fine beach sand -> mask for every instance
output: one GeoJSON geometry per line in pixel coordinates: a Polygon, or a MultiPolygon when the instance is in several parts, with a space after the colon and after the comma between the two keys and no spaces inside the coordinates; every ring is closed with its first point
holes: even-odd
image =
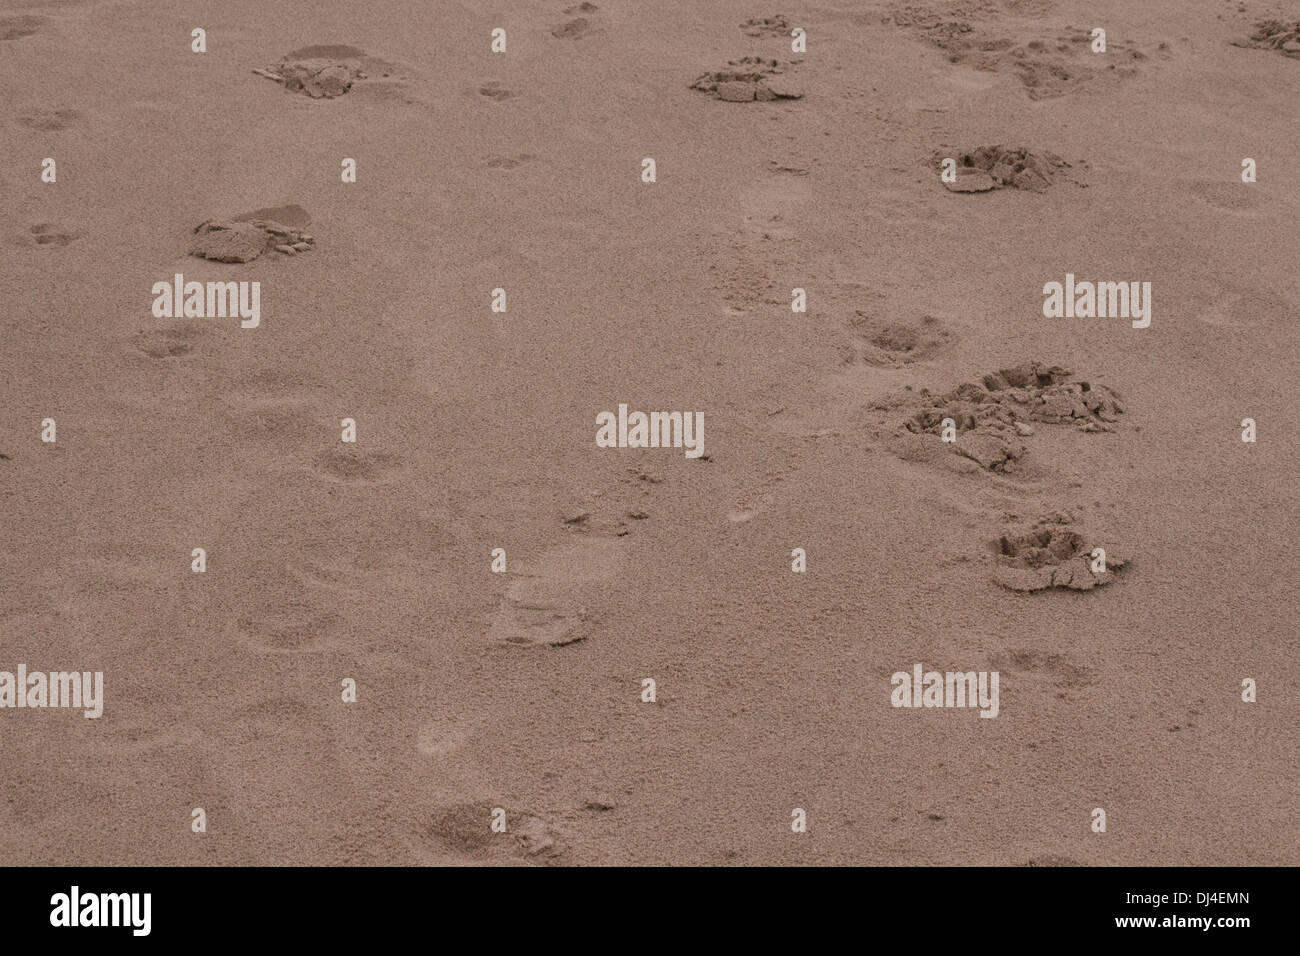
{"type": "Polygon", "coordinates": [[[1300,864],[1296,592],[1300,285],[1299,44],[1257,27],[1288,14],[1281,0],[1016,0],[416,3],[197,2],[166,10],[138,0],[0,0],[0,669],[103,671],[105,713],[0,708],[0,859],[12,864],[1300,864]],[[596,414],[619,407],[703,412],[706,454],[595,447],[596,414]],[[1000,672],[1000,715],[890,707],[891,673],[925,669],[1000,672]],[[155,319],[151,286],[173,277],[261,282],[261,326],[226,318],[155,319]],[[1043,284],[1066,277],[1152,283],[1152,322],[1043,317],[1043,284]],[[938,177],[946,156],[970,160],[952,191],[938,177]],[[1105,576],[1087,570],[1094,545],[1113,556],[1105,576]],[[956,446],[939,441],[942,418],[960,419],[956,446]],[[807,30],[807,53],[791,53],[790,27],[807,30]],[[506,549],[508,572],[490,572],[492,548],[506,549]],[[1106,54],[1088,49],[1095,26],[1107,30],[1106,54]],[[57,159],[57,183],[40,181],[43,158],[57,159]],[[808,572],[791,573],[792,549],[806,549],[808,572]],[[357,443],[340,442],[342,419],[357,421],[357,443]]]}

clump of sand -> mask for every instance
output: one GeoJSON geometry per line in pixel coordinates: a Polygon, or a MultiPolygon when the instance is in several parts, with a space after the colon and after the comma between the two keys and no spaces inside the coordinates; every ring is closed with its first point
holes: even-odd
{"type": "Polygon", "coordinates": [[[286,55],[275,68],[253,70],[257,74],[281,83],[291,92],[301,92],[315,99],[340,97],[350,91],[356,81],[369,78],[364,66],[365,56],[359,49],[344,45],[320,45],[306,47],[286,55]]]}
{"type": "Polygon", "coordinates": [[[750,18],[739,26],[746,35],[752,37],[769,36],[789,36],[792,26],[790,21],[784,14],[777,14],[771,17],[761,18],[750,18]]]}
{"type": "MultiPolygon", "coordinates": [[[[1002,188],[1012,188],[1037,192],[1046,189],[1062,171],[1070,168],[1070,164],[1055,154],[1048,152],[1036,152],[1023,147],[1008,147],[993,145],[956,153],[957,173],[956,183],[943,183],[952,192],[979,192],[1002,188]]],[[[936,163],[941,163],[943,156],[936,154],[936,163]]]]}
{"type": "Polygon", "coordinates": [[[1121,398],[1109,388],[1084,381],[1074,381],[1069,370],[1033,361],[984,376],[980,385],[966,383],[938,398],[914,417],[908,426],[910,430],[931,430],[944,418],[955,418],[960,429],[991,421],[1010,425],[1032,421],[1053,424],[1076,424],[1084,431],[1107,431],[1124,409],[1121,398]]]}
{"type": "Polygon", "coordinates": [[[1258,23],[1256,30],[1246,43],[1240,43],[1235,45],[1278,50],[1285,55],[1295,58],[1300,58],[1300,21],[1292,22],[1269,20],[1258,23]]]}
{"type": "Polygon", "coordinates": [[[1014,591],[1033,592],[1057,588],[1086,591],[1110,583],[1118,570],[1126,565],[1126,560],[1106,549],[1105,571],[1093,571],[1093,550],[1101,544],[1075,526],[1069,514],[1056,513],[1041,519],[1029,527],[1008,528],[991,546],[996,556],[995,580],[1001,585],[1014,591]]]}
{"type": "Polygon", "coordinates": [[[986,375],[979,384],[965,383],[937,398],[924,390],[916,397],[908,396],[881,403],[876,407],[917,409],[904,422],[895,442],[897,452],[907,460],[931,460],[938,452],[931,443],[919,448],[915,436],[942,434],[944,420],[951,419],[957,430],[957,441],[943,446],[987,471],[1010,472],[1027,451],[1026,439],[1034,434],[1033,424],[1073,424],[1085,432],[1110,431],[1124,409],[1121,398],[1109,388],[1084,381],[1073,381],[1069,370],[1034,361],[986,375]]]}
{"type": "Polygon", "coordinates": [[[730,61],[725,69],[704,74],[691,83],[691,88],[709,93],[718,99],[730,102],[747,102],[802,98],[803,92],[784,75],[786,67],[774,59],[747,56],[737,61],[730,61]]]}
{"type": "Polygon", "coordinates": [[[259,210],[229,219],[210,219],[196,226],[189,254],[205,259],[222,262],[240,263],[252,261],[271,249],[289,256],[308,251],[314,246],[314,237],[300,229],[309,221],[305,211],[295,205],[259,210]]]}

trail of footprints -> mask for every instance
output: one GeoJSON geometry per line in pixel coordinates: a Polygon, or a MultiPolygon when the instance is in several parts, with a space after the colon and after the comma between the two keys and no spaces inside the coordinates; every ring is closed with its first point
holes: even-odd
{"type": "Polygon", "coordinates": [[[1097,58],[1092,51],[1093,36],[1090,29],[1070,27],[1023,42],[991,33],[981,22],[984,4],[960,2],[941,12],[917,6],[894,7],[885,21],[904,29],[943,51],[951,63],[982,71],[1014,74],[1032,101],[1062,96],[1106,74],[1124,78],[1136,76],[1140,65],[1154,57],[1167,60],[1172,54],[1168,43],[1160,42],[1152,51],[1144,52],[1114,38],[1108,38],[1105,58],[1097,58]]]}
{"type": "MultiPolygon", "coordinates": [[[[937,395],[905,389],[871,408],[887,447],[904,460],[970,474],[1013,476],[1023,464],[1037,427],[1072,427],[1081,433],[1113,431],[1123,419],[1124,402],[1111,388],[1074,377],[1068,370],[1031,360],[937,395]],[[957,441],[945,444],[939,437],[948,421],[957,427],[957,441]]],[[[627,536],[651,516],[650,503],[661,476],[633,468],[609,502],[572,512],[559,520],[564,538],[531,561],[521,559],[485,629],[490,643],[519,648],[562,648],[582,643],[600,631],[602,590],[620,577],[627,560],[627,536]]],[[[950,16],[910,7],[891,10],[889,21],[945,51],[951,62],[981,70],[1014,72],[1032,100],[1062,95],[1106,70],[1130,75],[1151,56],[1121,43],[1111,43],[1114,58],[1101,68],[1086,61],[1090,33],[1070,28],[1049,38],[1020,43],[987,34],[978,22],[979,4],[965,3],[950,16]]],[[[1091,555],[1101,537],[1064,510],[1038,515],[1002,515],[998,534],[986,542],[996,584],[1013,591],[1091,590],[1109,583],[1127,564],[1126,556],[1107,548],[1106,571],[1094,570],[1091,555]]],[[[439,847],[476,859],[552,863],[565,861],[568,851],[552,824],[528,811],[513,811],[508,840],[497,840],[483,825],[483,802],[462,802],[434,811],[424,835],[439,847]]],[[[247,263],[273,250],[285,256],[309,252],[316,240],[304,230],[311,218],[298,206],[282,206],[204,222],[194,228],[189,255],[219,263],[247,263]]],[[[270,592],[239,609],[233,622],[241,643],[258,652],[295,654],[337,646],[348,622],[319,601],[289,600],[270,592]]],[[[336,99],[367,85],[408,79],[397,66],[346,44],[302,47],[254,73],[311,99],[336,99]]],[[[842,349],[844,363],[897,371],[941,356],[956,338],[934,315],[909,324],[873,312],[857,311],[847,321],[851,341],[842,349]]],[[[1023,147],[990,146],[936,153],[932,160],[955,156],[958,176],[947,188],[955,192],[984,192],[1006,187],[1038,193],[1072,169],[1062,158],[1023,147]]],[[[727,103],[800,99],[804,91],[791,77],[799,62],[747,55],[698,77],[690,87],[727,103]]],[[[305,472],[327,482],[355,486],[381,483],[402,474],[398,457],[351,448],[322,451],[304,465],[305,472]]],[[[1092,672],[1060,655],[1013,649],[994,661],[1003,670],[1047,677],[1062,694],[1094,683],[1092,672]]],[[[190,322],[136,333],[125,346],[156,362],[185,361],[204,332],[190,322]]],[[[301,403],[270,394],[239,407],[276,434],[301,424],[301,403]]],[[[1300,22],[1266,21],[1242,45],[1300,58],[1300,22]]],[[[550,32],[559,41],[581,41],[599,32],[598,5],[586,2],[563,9],[567,18],[550,32]]],[[[342,593],[357,569],[323,559],[299,569],[302,585],[342,593]]],[[[17,113],[18,125],[36,132],[57,134],[81,119],[76,109],[28,108],[17,113]]],[[[0,16],[0,43],[40,34],[49,21],[44,16],[0,16]]],[[[80,237],[71,229],[44,221],[29,227],[28,242],[37,247],[65,247],[80,237]]],[[[744,36],[785,39],[794,24],[781,14],[742,22],[744,36]]],[[[482,98],[501,103],[518,95],[494,80],[476,88],[482,98]]],[[[489,157],[487,167],[512,170],[533,155],[489,157]]],[[[764,297],[772,283],[753,278],[744,306],[764,297]]],[[[1073,860],[1042,855],[1026,865],[1073,865],[1073,860]]],[[[757,509],[743,507],[728,517],[747,522],[757,509]]],[[[604,813],[613,807],[597,800],[581,809],[604,813]]],[[[280,570],[256,569],[284,585],[280,570]]],[[[267,728],[280,733],[287,722],[277,717],[267,728]]],[[[421,752],[439,753],[437,741],[421,745],[421,752]]],[[[1151,55],[1169,56],[1163,42],[1151,55]]]]}

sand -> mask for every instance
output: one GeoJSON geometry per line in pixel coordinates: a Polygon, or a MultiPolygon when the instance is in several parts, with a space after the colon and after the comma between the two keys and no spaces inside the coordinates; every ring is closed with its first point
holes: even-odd
{"type": "Polygon", "coordinates": [[[0,7],[3,406],[0,427],[0,671],[103,671],[104,713],[0,707],[0,858],[11,864],[999,864],[1299,864],[1295,580],[1300,293],[1294,9],[1266,0],[866,0],[787,4],[528,0],[499,7],[375,0],[364,8],[242,0],[179,6],[21,1],[0,7]],[[891,707],[891,675],[920,662],[937,670],[1001,673],[1000,713],[891,707]],[[1044,284],[1066,277],[1153,283],[1153,322],[1044,316],[1044,284]],[[619,407],[703,412],[705,448],[597,448],[595,415],[619,407]],[[201,283],[261,283],[260,325],[225,317],[154,318],[151,287],[178,274],[201,283]],[[973,178],[955,193],[939,177],[946,156],[973,178]]]}

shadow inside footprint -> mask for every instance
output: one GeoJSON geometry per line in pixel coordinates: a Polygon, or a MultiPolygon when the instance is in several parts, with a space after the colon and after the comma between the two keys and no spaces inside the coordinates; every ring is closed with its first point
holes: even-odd
{"type": "Polygon", "coordinates": [[[1033,592],[1057,588],[1086,591],[1111,583],[1117,570],[1125,566],[1125,559],[1109,551],[1105,555],[1104,570],[1094,570],[1095,562],[1092,551],[1100,544],[1073,527],[1068,515],[1056,514],[1043,519],[1030,529],[1010,529],[990,545],[996,556],[995,580],[1002,586],[1014,591],[1033,592]]]}

